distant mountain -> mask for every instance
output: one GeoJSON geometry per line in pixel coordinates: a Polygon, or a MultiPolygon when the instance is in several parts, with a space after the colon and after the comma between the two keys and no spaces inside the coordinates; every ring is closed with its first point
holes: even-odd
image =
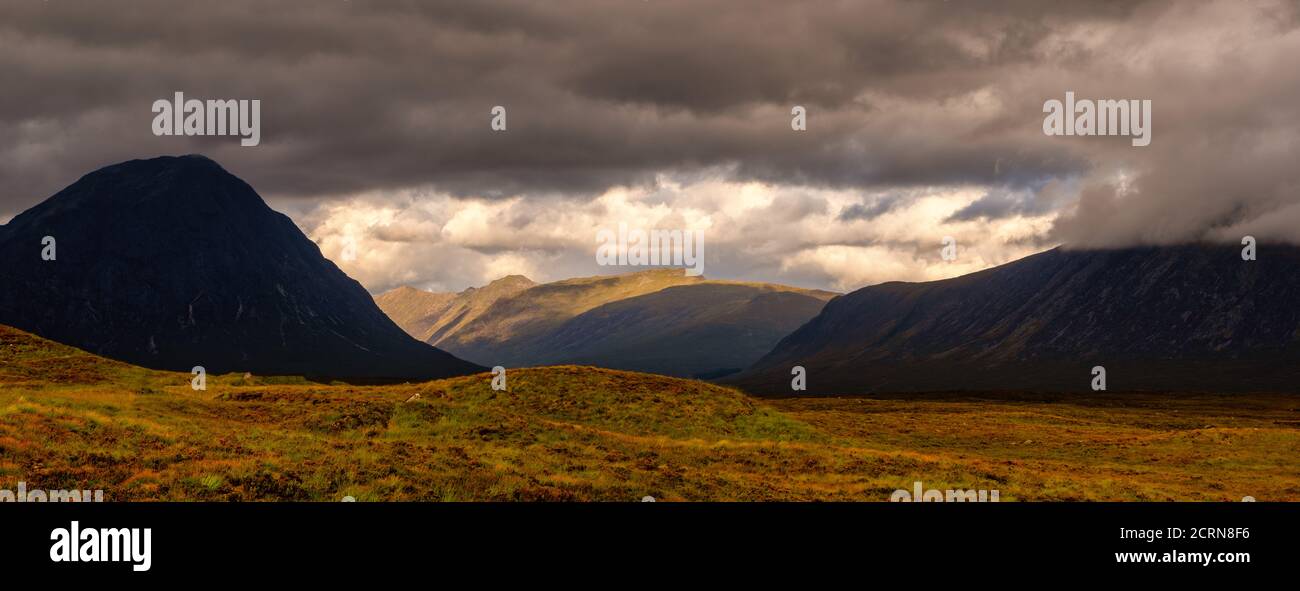
{"type": "Polygon", "coordinates": [[[772,351],[730,382],[759,393],[790,394],[791,367],[802,364],[807,372],[808,393],[841,394],[869,392],[940,390],[1031,390],[1084,391],[1090,388],[1093,366],[1105,367],[1108,390],[1235,391],[1259,390],[1300,391],[1300,247],[1262,245],[1257,261],[1242,261],[1239,247],[1197,245],[1092,251],[1052,250],[971,275],[925,283],[887,283],[864,288],[830,301],[817,316],[778,343],[772,351]]]}
{"type": "Polygon", "coordinates": [[[479,288],[472,287],[458,293],[445,293],[429,292],[405,286],[384,293],[374,298],[379,307],[410,335],[429,344],[437,345],[448,336],[455,333],[482,314],[500,298],[512,296],[537,284],[522,275],[511,275],[493,281],[486,286],[479,288]]]}
{"type": "MultiPolygon", "coordinates": [[[[472,319],[435,335],[437,346],[478,363],[511,367],[573,363],[691,377],[715,377],[741,370],[771,348],[778,339],[816,314],[833,293],[774,285],[714,281],[687,276],[679,269],[657,269],[618,275],[573,279],[532,286],[499,298],[472,319]]],[[[395,317],[403,314],[396,302],[416,299],[389,292],[375,299],[395,317]]],[[[482,289],[487,290],[505,279],[482,289]]]]}
{"type": "Polygon", "coordinates": [[[205,157],[189,156],[130,161],[95,171],[0,228],[0,322],[101,355],[152,368],[186,371],[197,365],[215,373],[235,371],[365,379],[429,379],[476,372],[479,367],[409,337],[380,311],[364,288],[339,270],[287,217],[270,209],[251,187],[205,157]],[[42,260],[42,239],[48,235],[56,240],[56,260],[42,260]]]}
{"type": "Polygon", "coordinates": [[[375,303],[404,331],[413,337],[423,341],[428,338],[427,332],[432,321],[439,317],[439,313],[457,295],[453,293],[442,293],[425,291],[408,286],[402,286],[374,297],[375,303]]]}
{"type": "Polygon", "coordinates": [[[686,277],[680,269],[659,269],[628,274],[572,279],[534,286],[510,297],[500,299],[453,334],[444,335],[439,342],[445,348],[469,359],[482,359],[486,365],[520,366],[535,364],[542,339],[570,318],[601,305],[629,297],[651,293],[671,286],[702,281],[701,277],[686,277]]]}
{"type": "Polygon", "coordinates": [[[832,294],[771,285],[706,281],[671,287],[652,293],[615,301],[577,315],[544,335],[532,349],[532,364],[569,363],[709,379],[740,371],[767,352],[778,340],[817,314],[832,294]]]}

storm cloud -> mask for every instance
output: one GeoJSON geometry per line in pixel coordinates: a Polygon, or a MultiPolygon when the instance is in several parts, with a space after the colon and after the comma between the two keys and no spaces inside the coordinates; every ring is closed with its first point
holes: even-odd
{"type": "MultiPolygon", "coordinates": [[[[1237,239],[1253,231],[1263,239],[1300,240],[1300,225],[1276,222],[1277,215],[1297,219],[1300,141],[1300,1],[1158,1],[1149,2],[669,0],[299,2],[134,0],[130,2],[5,2],[0,14],[0,220],[31,206],[92,169],[126,159],[190,152],[205,153],[248,181],[323,243],[347,211],[412,210],[425,194],[444,204],[411,221],[370,222],[365,232],[378,248],[458,246],[519,265],[579,272],[590,257],[574,242],[532,220],[539,210],[580,210],[588,223],[603,224],[601,204],[616,190],[662,205],[647,223],[747,220],[749,232],[736,232],[717,267],[723,275],[808,282],[843,288],[887,278],[919,279],[952,273],[929,268],[944,233],[966,231],[976,267],[1051,245],[1097,246],[1237,239]],[[262,145],[244,149],[230,138],[154,137],[150,104],[180,91],[193,98],[262,100],[262,145]],[[1153,142],[1145,148],[1118,137],[1045,137],[1042,103],[1068,91],[1085,98],[1144,99],[1153,103],[1153,142]],[[481,206],[528,231],[507,241],[449,232],[450,219],[481,206]],[[763,226],[718,193],[758,186],[772,223],[763,226]],[[496,105],[507,107],[508,132],[492,133],[489,112],[496,105]],[[807,108],[808,131],[791,131],[791,107],[807,108]],[[918,264],[880,261],[895,254],[918,264]],[[894,270],[868,273],[854,264],[894,270]]],[[[390,268],[348,269],[374,290],[404,281],[452,287],[480,279],[412,269],[422,258],[392,254],[390,268]]]]}

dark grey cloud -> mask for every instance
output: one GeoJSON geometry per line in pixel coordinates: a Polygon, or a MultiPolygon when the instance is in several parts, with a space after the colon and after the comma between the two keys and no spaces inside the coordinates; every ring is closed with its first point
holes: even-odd
{"type": "Polygon", "coordinates": [[[1059,180],[1055,178],[1048,178],[1035,183],[1026,183],[1020,186],[1014,185],[994,186],[978,199],[949,216],[946,221],[951,222],[979,220],[993,220],[1017,216],[1037,216],[1054,211],[1061,207],[1072,197],[1078,193],[1078,183],[1076,179],[1059,180]]]}
{"type": "MultiPolygon", "coordinates": [[[[614,183],[646,182],[655,171],[738,163],[741,177],[837,185],[979,178],[988,163],[968,161],[972,146],[940,145],[924,128],[894,147],[872,136],[872,120],[889,116],[859,99],[862,93],[931,98],[988,84],[997,69],[1031,60],[1033,43],[1048,33],[1050,15],[1028,3],[1009,3],[1006,16],[949,3],[619,0],[563,2],[255,2],[249,0],[213,3],[137,0],[124,3],[10,2],[0,8],[0,131],[18,140],[2,169],[7,205],[29,204],[94,166],[133,157],[192,151],[210,154],[272,194],[318,195],[433,181],[452,191],[493,195],[529,190],[596,191],[614,183]],[[151,102],[179,90],[198,98],[238,97],[263,99],[264,146],[241,150],[225,139],[154,138],[149,132],[151,102]],[[971,55],[949,36],[953,32],[990,38],[990,56],[971,55]],[[809,107],[812,124],[804,136],[789,133],[789,107],[795,103],[809,107]],[[488,110],[497,103],[509,108],[510,129],[505,135],[488,133],[488,110]]],[[[1012,149],[1012,139],[990,134],[978,143],[1012,149]]],[[[1100,18],[1122,18],[1123,11],[1106,10],[1100,18]]]]}
{"type": "Polygon", "coordinates": [[[837,217],[840,221],[859,220],[870,220],[889,212],[909,199],[909,194],[896,192],[866,198],[861,202],[849,206],[843,209],[837,217]]]}
{"type": "MultiPolygon", "coordinates": [[[[560,194],[582,199],[617,184],[651,185],[663,170],[680,175],[722,170],[735,180],[878,191],[953,185],[990,186],[990,196],[953,217],[974,220],[1071,206],[1052,235],[1079,244],[1198,239],[1260,220],[1295,202],[1300,170],[1294,165],[1300,118],[1296,0],[1199,2],[1159,0],[1127,2],[766,0],[376,1],[134,0],[127,2],[6,2],[0,6],[0,130],[0,215],[31,206],[87,171],[117,161],[166,153],[205,152],[270,196],[299,200],[421,185],[460,195],[560,194]],[[1117,138],[1047,138],[1041,134],[1042,102],[1068,90],[1087,96],[1154,99],[1155,127],[1153,146],[1137,150],[1117,138]],[[229,138],[155,138],[150,132],[151,102],[177,91],[193,98],[255,98],[263,100],[263,145],[245,149],[229,138]],[[1043,198],[1044,178],[1079,183],[1071,196],[1043,198]],[[809,109],[808,132],[790,131],[790,108],[797,103],[809,109]],[[489,108],[507,106],[509,132],[489,132],[489,108]]],[[[868,217],[887,204],[866,202],[841,214],[844,221],[868,217]]]]}

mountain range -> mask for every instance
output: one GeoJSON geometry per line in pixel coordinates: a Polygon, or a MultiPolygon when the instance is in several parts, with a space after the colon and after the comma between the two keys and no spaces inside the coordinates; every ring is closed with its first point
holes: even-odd
{"type": "Polygon", "coordinates": [[[511,367],[557,364],[583,364],[685,377],[715,377],[739,371],[767,352],[779,339],[815,315],[835,293],[770,284],[720,281],[688,276],[679,269],[656,269],[615,275],[581,278],[538,284],[521,276],[509,276],[456,294],[432,293],[405,286],[376,296],[376,302],[410,334],[464,358],[483,364],[511,367]]]}
{"type": "Polygon", "coordinates": [[[405,286],[381,294],[374,299],[382,310],[410,335],[422,341],[435,345],[457,332],[483,313],[500,298],[512,296],[537,284],[522,275],[511,275],[496,280],[481,288],[472,287],[458,293],[431,292],[405,286]]]}
{"type": "Polygon", "coordinates": [[[1300,389],[1300,264],[1300,247],[1261,244],[1258,260],[1243,261],[1239,247],[1195,245],[1096,250],[1053,249],[994,268],[951,279],[922,283],[890,282],[863,288],[830,301],[818,315],[783,339],[749,369],[726,380],[752,392],[791,395],[792,367],[805,367],[808,394],[966,390],[1022,390],[1085,391],[1092,388],[1094,367],[1104,368],[1108,390],[1223,391],[1270,390],[1292,392],[1300,389]]]}
{"type": "Polygon", "coordinates": [[[187,371],[198,365],[214,373],[236,372],[366,380],[424,380],[479,372],[486,366],[581,364],[722,381],[759,394],[845,394],[958,390],[1087,391],[1101,367],[1109,390],[1300,392],[1300,274],[1300,247],[1262,243],[1257,260],[1244,260],[1236,246],[1192,245],[1093,250],[1055,249],[962,277],[922,283],[888,282],[844,294],[769,284],[711,280],[667,268],[538,284],[517,274],[454,294],[402,288],[374,297],[326,258],[289,218],[272,210],[252,188],[206,157],[184,156],[131,161],[96,170],[0,227],[0,323],[87,351],[149,368],[187,371]],[[807,391],[791,391],[792,367],[806,370],[807,391]]]}
{"type": "Polygon", "coordinates": [[[204,156],[182,156],[129,161],[94,171],[0,227],[0,322],[89,352],[151,368],[187,371],[198,365],[210,372],[240,372],[365,379],[430,379],[470,373],[483,369],[408,336],[381,311],[364,288],[329,261],[289,218],[271,209],[251,187],[204,156]]]}

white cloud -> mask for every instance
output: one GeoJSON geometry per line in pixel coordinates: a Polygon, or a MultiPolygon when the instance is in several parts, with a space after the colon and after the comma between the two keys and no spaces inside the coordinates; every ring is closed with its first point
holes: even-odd
{"type": "Polygon", "coordinates": [[[341,268],[376,293],[405,283],[436,290],[459,290],[510,274],[523,274],[539,282],[624,271],[596,265],[596,231],[625,223],[630,227],[704,230],[707,277],[764,281],[846,291],[890,280],[923,281],[960,275],[1010,261],[1043,249],[1056,214],[953,221],[950,216],[988,193],[984,187],[910,189],[898,205],[869,219],[840,219],[841,212],[864,199],[860,192],[733,182],[719,177],[688,182],[665,176],[653,188],[616,187],[588,200],[523,196],[495,200],[464,198],[423,190],[363,194],[327,202],[299,218],[308,233],[341,268]],[[958,240],[959,260],[943,261],[939,254],[945,235],[958,240]],[[349,245],[355,249],[355,258],[342,260],[349,245]]]}

